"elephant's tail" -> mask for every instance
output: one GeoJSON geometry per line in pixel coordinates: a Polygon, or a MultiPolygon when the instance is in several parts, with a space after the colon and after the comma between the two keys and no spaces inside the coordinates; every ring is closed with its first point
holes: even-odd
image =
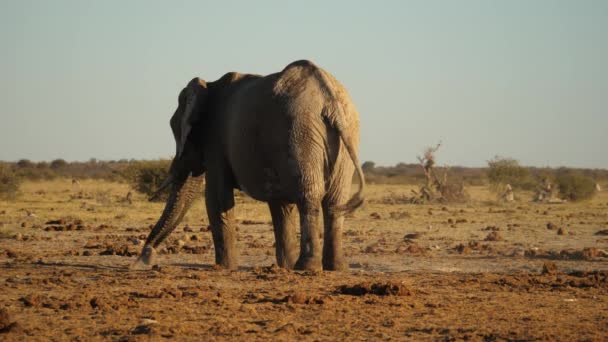
{"type": "Polygon", "coordinates": [[[331,107],[335,110],[326,111],[326,117],[330,123],[331,126],[337,131],[339,136],[347,151],[349,156],[355,167],[357,176],[359,181],[359,188],[355,194],[347,201],[347,203],[335,209],[336,212],[347,214],[352,212],[364,204],[364,196],[365,180],[363,171],[360,164],[355,146],[356,146],[356,138],[352,135],[359,132],[353,132],[353,129],[348,127],[344,122],[345,116],[344,110],[340,104],[331,107]]]}
{"type": "Polygon", "coordinates": [[[349,199],[347,203],[335,209],[338,212],[347,214],[352,212],[364,204],[364,197],[365,179],[356,151],[358,128],[356,113],[349,112],[354,109],[350,104],[350,99],[340,83],[328,73],[320,68],[313,66],[314,73],[318,80],[321,91],[325,97],[325,107],[322,114],[328,122],[338,133],[355,167],[359,182],[359,190],[349,199]]]}
{"type": "Polygon", "coordinates": [[[359,182],[359,188],[356,193],[352,196],[346,204],[337,209],[347,214],[352,212],[364,204],[364,198],[363,194],[365,186],[365,180],[361,165],[358,159],[356,151],[352,143],[352,139],[346,139],[342,131],[338,130],[342,140],[355,167],[359,182]]]}

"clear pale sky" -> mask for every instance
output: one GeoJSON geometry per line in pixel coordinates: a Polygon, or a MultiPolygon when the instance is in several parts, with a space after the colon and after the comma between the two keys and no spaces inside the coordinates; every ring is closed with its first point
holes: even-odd
{"type": "Polygon", "coordinates": [[[382,166],[414,161],[425,147],[444,141],[437,157],[440,164],[482,166],[496,154],[517,159],[524,165],[608,168],[608,1],[427,1],[60,1],[1,1],[0,11],[0,160],[51,160],[57,158],[71,160],[171,157],[175,148],[168,122],[176,106],[178,93],[194,75],[213,81],[229,70],[262,74],[279,71],[292,60],[309,59],[334,74],[348,89],[361,115],[361,161],[371,160],[382,166]]]}

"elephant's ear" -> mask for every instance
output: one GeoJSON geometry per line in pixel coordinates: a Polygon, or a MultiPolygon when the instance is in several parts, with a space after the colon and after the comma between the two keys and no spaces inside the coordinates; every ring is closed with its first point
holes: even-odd
{"type": "Polygon", "coordinates": [[[205,81],[198,78],[195,78],[190,81],[185,89],[180,93],[178,109],[172,118],[170,123],[176,142],[176,158],[180,158],[184,152],[187,140],[192,131],[192,127],[198,122],[202,120],[205,115],[208,92],[207,85],[205,81]]]}

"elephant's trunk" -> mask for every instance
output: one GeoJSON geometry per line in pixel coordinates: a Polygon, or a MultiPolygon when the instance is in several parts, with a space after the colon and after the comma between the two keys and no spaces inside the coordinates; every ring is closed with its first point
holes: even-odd
{"type": "Polygon", "coordinates": [[[196,176],[189,175],[184,181],[178,181],[174,179],[171,193],[168,199],[164,210],[161,216],[149,235],[143,248],[141,255],[136,263],[138,265],[148,266],[152,264],[155,252],[155,248],[171,233],[180,222],[197,197],[202,194],[202,190],[204,175],[196,176]]]}

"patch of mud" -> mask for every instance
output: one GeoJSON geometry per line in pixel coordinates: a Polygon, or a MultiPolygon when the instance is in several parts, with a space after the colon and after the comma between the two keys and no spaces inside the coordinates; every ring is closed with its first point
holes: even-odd
{"type": "Polygon", "coordinates": [[[378,283],[372,283],[366,282],[362,283],[353,285],[343,285],[338,288],[337,292],[341,294],[357,296],[369,295],[388,296],[413,296],[413,291],[408,288],[403,284],[394,282],[378,283]]]}
{"type": "MultiPolygon", "coordinates": [[[[564,288],[606,288],[608,285],[608,271],[579,271],[567,273],[561,273],[551,269],[547,273],[544,267],[542,275],[534,275],[526,274],[507,276],[501,277],[494,282],[497,285],[511,287],[528,291],[538,287],[540,289],[545,288],[557,289],[564,288]]],[[[548,268],[552,268],[550,265],[548,268]]]]}
{"type": "Polygon", "coordinates": [[[606,251],[591,247],[580,249],[567,249],[559,251],[546,251],[541,249],[535,248],[530,249],[525,251],[525,256],[531,258],[541,258],[561,260],[583,260],[587,261],[599,259],[608,257],[608,253],[606,251]]]}

